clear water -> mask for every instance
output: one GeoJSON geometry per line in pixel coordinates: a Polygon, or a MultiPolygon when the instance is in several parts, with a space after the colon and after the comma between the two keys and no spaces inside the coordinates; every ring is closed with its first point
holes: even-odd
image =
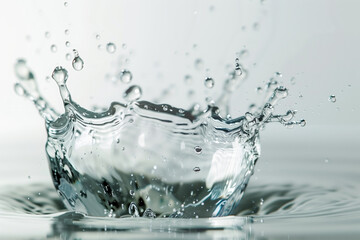
{"type": "MultiPolygon", "coordinates": [[[[124,103],[113,103],[108,110],[96,112],[82,108],[73,101],[65,83],[67,74],[59,68],[53,76],[57,80],[66,111],[60,115],[40,93],[34,76],[23,59],[17,62],[16,69],[19,81],[15,86],[16,92],[33,101],[46,123],[48,141],[46,149],[55,186],[45,182],[36,183],[32,182],[21,185],[14,183],[0,184],[0,227],[0,237],[6,239],[18,238],[23,239],[142,239],[146,238],[161,239],[177,238],[184,239],[358,239],[360,232],[358,228],[360,212],[359,165],[356,141],[352,141],[349,131],[332,129],[334,142],[324,141],[325,131],[320,131],[316,128],[301,128],[301,133],[291,130],[287,132],[309,140],[309,144],[294,141],[287,142],[286,129],[267,129],[276,125],[268,122],[277,121],[289,127],[296,125],[305,125],[305,121],[291,122],[295,111],[289,111],[283,115],[273,115],[272,109],[267,103],[274,105],[278,97],[285,97],[286,93],[273,79],[265,86],[257,87],[257,93],[267,96],[260,107],[249,106],[249,113],[231,118],[228,114],[230,94],[240,94],[235,91],[248,74],[237,58],[229,77],[224,85],[224,91],[215,101],[207,99],[209,106],[202,109],[196,104],[190,109],[181,109],[165,104],[158,104],[142,101],[142,87],[132,84],[132,73],[126,69],[121,69],[117,79],[129,87],[123,93],[124,103]],[[240,159],[247,164],[239,166],[244,170],[231,175],[221,166],[216,166],[215,181],[208,181],[214,154],[211,150],[230,149],[233,155],[238,156],[232,143],[237,141],[234,135],[244,139],[240,146],[246,150],[247,156],[240,159]],[[260,155],[260,134],[269,140],[273,134],[283,135],[282,141],[261,145],[261,159],[257,161],[260,155]],[[235,203],[228,203],[235,191],[239,194],[235,203]],[[234,190],[228,182],[234,179],[239,180],[234,190]],[[217,196],[214,202],[209,201],[208,194],[217,196]],[[159,149],[167,156],[157,156],[159,149]],[[338,142],[346,143],[345,147],[338,146],[338,142]],[[176,174],[172,174],[168,169],[176,169],[176,174]],[[186,167],[178,166],[184,162],[186,167]],[[182,177],[181,181],[173,176],[182,177]],[[255,125],[248,124],[255,120],[255,125]]],[[[75,71],[81,71],[84,67],[84,61],[75,49],[72,57],[69,52],[66,56],[75,71]]],[[[209,75],[204,77],[202,86],[209,90],[222,83],[222,79],[214,79],[209,75]]],[[[119,49],[110,42],[104,46],[107,53],[115,55],[119,49]]],[[[195,70],[204,70],[204,61],[198,58],[194,63],[195,70]]],[[[331,104],[336,103],[336,97],[331,92],[325,96],[331,104]]],[[[60,45],[51,45],[49,51],[55,53],[60,51],[60,45]]],[[[186,75],[184,82],[194,81],[190,75],[186,75]]],[[[247,50],[241,50],[239,57],[248,54],[247,50]]],[[[277,72],[274,77],[281,77],[283,73],[277,72]]],[[[52,35],[47,31],[44,36],[48,38],[52,35]]],[[[0,168],[2,175],[7,171],[0,168]]],[[[29,160],[28,167],[34,167],[29,160]]],[[[254,23],[254,28],[258,29],[258,24],[254,23]]]]}
{"type": "MultiPolygon", "coordinates": [[[[180,109],[166,104],[155,104],[144,101],[138,101],[141,97],[141,88],[136,85],[130,86],[124,93],[125,104],[114,102],[107,111],[99,113],[86,110],[74,102],[67,88],[68,74],[67,70],[61,67],[56,67],[51,75],[58,85],[65,109],[65,113],[60,115],[43,98],[38,90],[34,75],[24,60],[18,60],[15,67],[19,81],[15,86],[18,93],[33,101],[39,112],[45,119],[48,138],[46,145],[46,151],[54,185],[67,208],[91,216],[122,217],[123,215],[186,218],[213,217],[226,216],[239,213],[238,206],[251,176],[254,171],[254,166],[260,155],[259,130],[268,122],[277,121],[287,126],[298,125],[304,126],[306,121],[291,121],[296,112],[289,110],[285,115],[274,115],[273,110],[278,101],[288,95],[288,89],[278,86],[274,79],[267,86],[268,99],[264,105],[252,113],[248,112],[243,116],[231,119],[226,112],[228,105],[224,96],[228,97],[236,88],[237,83],[245,79],[237,58],[233,76],[225,82],[223,94],[218,101],[220,105],[213,101],[203,110],[193,108],[189,110],[180,109]],[[221,112],[225,112],[227,118],[221,117],[221,112]]],[[[75,57],[72,64],[75,70],[80,71],[84,63],[75,49],[75,57]]],[[[214,84],[214,79],[207,77],[204,85],[211,88],[214,84]]],[[[122,71],[122,76],[129,73],[122,71]]]]}

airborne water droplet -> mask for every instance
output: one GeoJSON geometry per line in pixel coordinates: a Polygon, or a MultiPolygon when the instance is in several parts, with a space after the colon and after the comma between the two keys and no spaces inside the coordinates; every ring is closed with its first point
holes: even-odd
{"type": "Polygon", "coordinates": [[[280,72],[275,72],[275,76],[278,77],[282,78],[280,77],[282,77],[282,73],[280,72]]]}
{"type": "Polygon", "coordinates": [[[202,148],[200,146],[196,146],[194,149],[197,154],[200,154],[202,152],[202,148]]]}
{"type": "Polygon", "coordinates": [[[23,87],[18,83],[17,82],[14,86],[15,91],[19,96],[23,96],[25,93],[25,91],[23,87]]]}
{"type": "Polygon", "coordinates": [[[191,75],[185,75],[184,80],[186,84],[190,84],[192,82],[192,78],[191,75]]]}
{"type": "Polygon", "coordinates": [[[106,49],[108,53],[115,53],[116,49],[116,45],[114,43],[110,42],[106,45],[106,49]]]}
{"type": "Polygon", "coordinates": [[[199,172],[200,170],[200,168],[198,167],[194,167],[193,170],[195,172],[199,172]]]}
{"type": "Polygon", "coordinates": [[[66,47],[70,47],[70,42],[68,41],[66,41],[65,44],[66,47]]]}
{"type": "Polygon", "coordinates": [[[65,56],[66,60],[71,60],[71,54],[69,53],[68,52],[65,56]]]}
{"type": "Polygon", "coordinates": [[[56,51],[57,53],[57,46],[54,44],[53,43],[50,47],[51,52],[55,53],[56,51]]]}
{"type": "Polygon", "coordinates": [[[213,88],[215,83],[213,79],[211,77],[207,77],[204,82],[205,86],[208,88],[213,88]]]}
{"type": "Polygon", "coordinates": [[[131,82],[132,78],[132,74],[129,70],[123,69],[120,74],[120,78],[121,82],[125,83],[127,84],[131,82]]]}
{"type": "Polygon", "coordinates": [[[141,97],[142,93],[142,92],[141,88],[137,85],[131,85],[124,93],[123,98],[129,102],[137,100],[141,97]]]}
{"type": "Polygon", "coordinates": [[[337,102],[336,101],[336,96],[334,95],[330,95],[329,97],[329,101],[333,103],[337,102]]]}
{"type": "Polygon", "coordinates": [[[52,74],[52,78],[60,85],[65,84],[67,80],[68,76],[68,73],[66,69],[60,66],[57,66],[54,70],[52,74]]]}
{"type": "Polygon", "coordinates": [[[48,38],[50,38],[51,35],[50,32],[46,31],[45,33],[45,37],[48,38]]]}
{"type": "Polygon", "coordinates": [[[78,51],[75,49],[73,49],[74,55],[75,56],[72,62],[72,67],[73,65],[74,70],[78,71],[82,70],[84,65],[84,61],[82,59],[79,55],[78,51]]]}
{"type": "Polygon", "coordinates": [[[301,127],[305,127],[306,126],[306,122],[303,118],[302,121],[301,119],[299,123],[301,127]]]}
{"type": "Polygon", "coordinates": [[[242,74],[242,70],[239,62],[239,58],[236,58],[235,61],[235,73],[237,76],[241,76],[242,74]]]}
{"type": "Polygon", "coordinates": [[[79,71],[83,69],[84,63],[82,59],[78,56],[74,58],[72,62],[72,67],[73,65],[74,70],[79,71]]]}
{"type": "Polygon", "coordinates": [[[195,68],[198,70],[202,70],[204,66],[204,63],[202,59],[196,59],[194,63],[195,68]]]}

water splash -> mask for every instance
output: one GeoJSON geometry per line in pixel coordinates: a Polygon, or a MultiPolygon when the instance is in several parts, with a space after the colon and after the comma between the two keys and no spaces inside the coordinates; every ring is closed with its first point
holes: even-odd
{"type": "Polygon", "coordinates": [[[67,87],[68,73],[66,69],[59,66],[54,69],[52,77],[58,85],[65,109],[65,113],[59,114],[51,108],[38,91],[34,75],[29,69],[24,60],[19,60],[14,67],[19,80],[15,87],[22,95],[33,101],[46,121],[47,139],[46,150],[54,185],[67,208],[83,213],[96,216],[121,216],[129,214],[133,216],[204,217],[226,216],[235,213],[247,185],[254,170],[254,166],[260,155],[259,132],[267,122],[279,122],[285,125],[304,125],[305,121],[292,121],[296,111],[289,111],[283,115],[273,115],[275,104],[288,96],[288,90],[274,83],[269,83],[267,92],[269,96],[262,107],[237,118],[222,118],[227,115],[229,97],[246,77],[246,72],[243,68],[238,75],[238,64],[225,82],[222,95],[204,110],[194,106],[188,110],[178,108],[165,104],[154,104],[150,102],[137,100],[143,95],[140,86],[132,85],[124,93],[126,104],[115,102],[104,112],[98,113],[85,109],[73,101],[67,87]]]}

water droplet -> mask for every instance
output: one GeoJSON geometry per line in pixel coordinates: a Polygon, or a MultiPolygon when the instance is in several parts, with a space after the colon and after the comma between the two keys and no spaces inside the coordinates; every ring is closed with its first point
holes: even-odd
{"type": "Polygon", "coordinates": [[[301,119],[299,123],[301,127],[305,127],[306,126],[306,122],[303,118],[302,121],[301,119]]]}
{"type": "Polygon", "coordinates": [[[257,87],[256,90],[256,92],[260,94],[260,93],[264,92],[263,91],[262,87],[257,87]]]}
{"type": "Polygon", "coordinates": [[[296,78],[294,77],[293,76],[290,80],[291,84],[294,85],[295,85],[296,81],[296,78]]]}
{"type": "Polygon", "coordinates": [[[115,53],[116,49],[116,45],[114,43],[110,42],[106,45],[106,49],[108,53],[115,53]]]}
{"type": "Polygon", "coordinates": [[[193,80],[191,75],[185,75],[184,80],[185,83],[188,84],[192,83],[193,80]]]}
{"type": "Polygon", "coordinates": [[[239,58],[243,58],[241,59],[248,57],[249,54],[248,50],[245,49],[241,50],[241,51],[237,53],[238,57],[239,58]]]}
{"type": "Polygon", "coordinates": [[[196,146],[194,149],[197,154],[201,154],[202,152],[202,148],[200,146],[196,146]]]}
{"type": "Polygon", "coordinates": [[[139,217],[139,214],[138,209],[135,203],[133,202],[131,202],[128,209],[129,214],[133,216],[134,217],[139,217]]]}
{"type": "Polygon", "coordinates": [[[71,60],[71,54],[69,53],[68,52],[65,56],[66,60],[71,60]]]}
{"type": "Polygon", "coordinates": [[[69,30],[67,29],[65,29],[64,33],[66,34],[64,35],[69,35],[69,30]]]}
{"type": "Polygon", "coordinates": [[[53,43],[50,47],[51,52],[55,53],[56,51],[57,53],[57,46],[54,44],[53,43]]]}
{"type": "Polygon", "coordinates": [[[129,193],[131,196],[134,196],[135,194],[134,190],[130,190],[129,193]]]}
{"type": "Polygon", "coordinates": [[[286,98],[288,94],[288,90],[285,87],[281,86],[279,88],[278,86],[275,90],[275,92],[274,92],[276,97],[279,98],[286,98]]]}
{"type": "Polygon", "coordinates": [[[282,77],[282,73],[280,72],[275,72],[275,76],[278,77],[282,78],[280,77],[282,77]]]}
{"type": "Polygon", "coordinates": [[[68,41],[66,41],[65,44],[66,47],[70,47],[70,42],[68,41]]]}
{"type": "Polygon", "coordinates": [[[195,172],[199,172],[200,170],[200,168],[198,167],[194,167],[193,170],[195,172]]]}
{"type": "Polygon", "coordinates": [[[256,21],[253,25],[253,29],[256,31],[259,30],[260,26],[261,25],[257,22],[256,21]]]}
{"type": "Polygon", "coordinates": [[[25,89],[18,83],[17,82],[14,86],[14,87],[16,94],[20,95],[18,96],[23,96],[25,93],[25,89]]]}
{"type": "Polygon", "coordinates": [[[235,61],[235,73],[237,76],[241,76],[243,72],[240,65],[239,60],[239,58],[236,58],[235,61]]]}
{"type": "Polygon", "coordinates": [[[67,7],[68,6],[68,2],[64,2],[64,6],[67,7]]]}
{"type": "Polygon", "coordinates": [[[122,46],[123,49],[126,49],[127,48],[127,44],[123,43],[122,46]]]}
{"type": "Polygon", "coordinates": [[[121,82],[125,83],[126,84],[130,83],[132,79],[132,73],[128,70],[124,69],[122,70],[121,70],[120,74],[120,78],[121,82]]]}
{"type": "Polygon", "coordinates": [[[324,161],[325,163],[329,163],[329,159],[326,158],[324,161]]]}
{"type": "Polygon", "coordinates": [[[337,102],[336,101],[336,96],[334,95],[330,95],[328,100],[333,103],[337,102]]]}
{"type": "Polygon", "coordinates": [[[194,63],[195,68],[198,70],[202,70],[204,67],[204,63],[202,59],[196,59],[194,63]]]}
{"type": "Polygon", "coordinates": [[[130,102],[133,101],[140,99],[142,92],[141,88],[137,85],[131,85],[124,93],[123,98],[128,101],[130,102]]]}
{"type": "Polygon", "coordinates": [[[34,78],[33,74],[28,67],[27,68],[26,61],[24,59],[20,59],[16,62],[15,67],[15,72],[18,78],[22,80],[27,80],[32,79],[34,78]]]}
{"type": "Polygon", "coordinates": [[[98,40],[100,40],[101,36],[98,34],[96,34],[95,38],[98,40]]]}
{"type": "Polygon", "coordinates": [[[79,55],[77,51],[77,50],[74,49],[73,51],[75,56],[72,62],[72,67],[73,65],[74,70],[78,71],[82,70],[84,65],[84,61],[82,59],[79,55]]]}
{"type": "Polygon", "coordinates": [[[51,36],[50,32],[46,31],[45,33],[45,37],[48,38],[52,37],[51,36]]]}
{"type": "Polygon", "coordinates": [[[213,88],[215,83],[213,79],[211,77],[207,77],[204,82],[205,86],[208,88],[213,88]]]}
{"type": "Polygon", "coordinates": [[[66,69],[60,66],[57,66],[54,70],[52,74],[52,78],[60,85],[61,85],[65,84],[68,78],[68,73],[66,69]]]}

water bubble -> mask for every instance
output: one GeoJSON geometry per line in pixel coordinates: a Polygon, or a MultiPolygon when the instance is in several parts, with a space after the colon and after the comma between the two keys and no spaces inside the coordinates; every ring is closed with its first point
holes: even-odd
{"type": "Polygon", "coordinates": [[[195,172],[199,172],[200,170],[200,168],[198,167],[194,167],[193,170],[195,172]]]}
{"type": "Polygon", "coordinates": [[[162,105],[163,112],[164,111],[168,111],[169,108],[168,105],[162,105]]]}
{"type": "Polygon", "coordinates": [[[77,50],[74,49],[73,51],[75,56],[72,62],[72,67],[73,65],[74,70],[78,71],[82,70],[84,65],[84,61],[82,59],[79,55],[77,51],[77,50]]]}
{"type": "Polygon", "coordinates": [[[336,101],[336,96],[334,95],[330,95],[328,100],[333,103],[337,102],[336,101]]]}
{"type": "Polygon", "coordinates": [[[121,82],[125,83],[127,84],[131,82],[132,78],[132,73],[128,70],[124,69],[122,70],[121,70],[120,74],[120,78],[121,82]]]}
{"type": "Polygon", "coordinates": [[[197,154],[201,154],[202,152],[202,148],[199,146],[195,146],[194,149],[197,154]]]}
{"type": "Polygon", "coordinates": [[[66,69],[61,66],[57,66],[54,70],[52,74],[52,78],[60,85],[65,84],[68,78],[68,73],[66,69]]]}
{"type": "Polygon", "coordinates": [[[70,47],[70,42],[68,41],[66,41],[65,44],[66,47],[70,47]]]}
{"type": "Polygon", "coordinates": [[[57,46],[54,44],[53,43],[50,47],[51,52],[55,53],[56,51],[57,53],[57,46]]]}
{"type": "Polygon", "coordinates": [[[115,53],[116,49],[116,45],[114,43],[110,42],[106,45],[106,49],[108,53],[115,53]]]}
{"type": "Polygon", "coordinates": [[[204,85],[208,88],[213,88],[215,83],[213,79],[214,78],[208,77],[207,77],[204,82],[204,85]]]}
{"type": "Polygon", "coordinates": [[[142,92],[141,88],[137,85],[131,85],[124,93],[123,98],[128,101],[133,101],[137,100],[141,97],[142,93],[142,92]]]}
{"type": "Polygon", "coordinates": [[[45,33],[45,37],[48,38],[50,38],[51,35],[50,32],[46,31],[45,33]]]}
{"type": "Polygon", "coordinates": [[[147,208],[144,212],[142,217],[149,218],[156,218],[156,214],[149,208],[147,208]]]}
{"type": "Polygon", "coordinates": [[[204,63],[202,59],[196,59],[194,63],[195,68],[198,70],[202,70],[204,66],[204,63]]]}

